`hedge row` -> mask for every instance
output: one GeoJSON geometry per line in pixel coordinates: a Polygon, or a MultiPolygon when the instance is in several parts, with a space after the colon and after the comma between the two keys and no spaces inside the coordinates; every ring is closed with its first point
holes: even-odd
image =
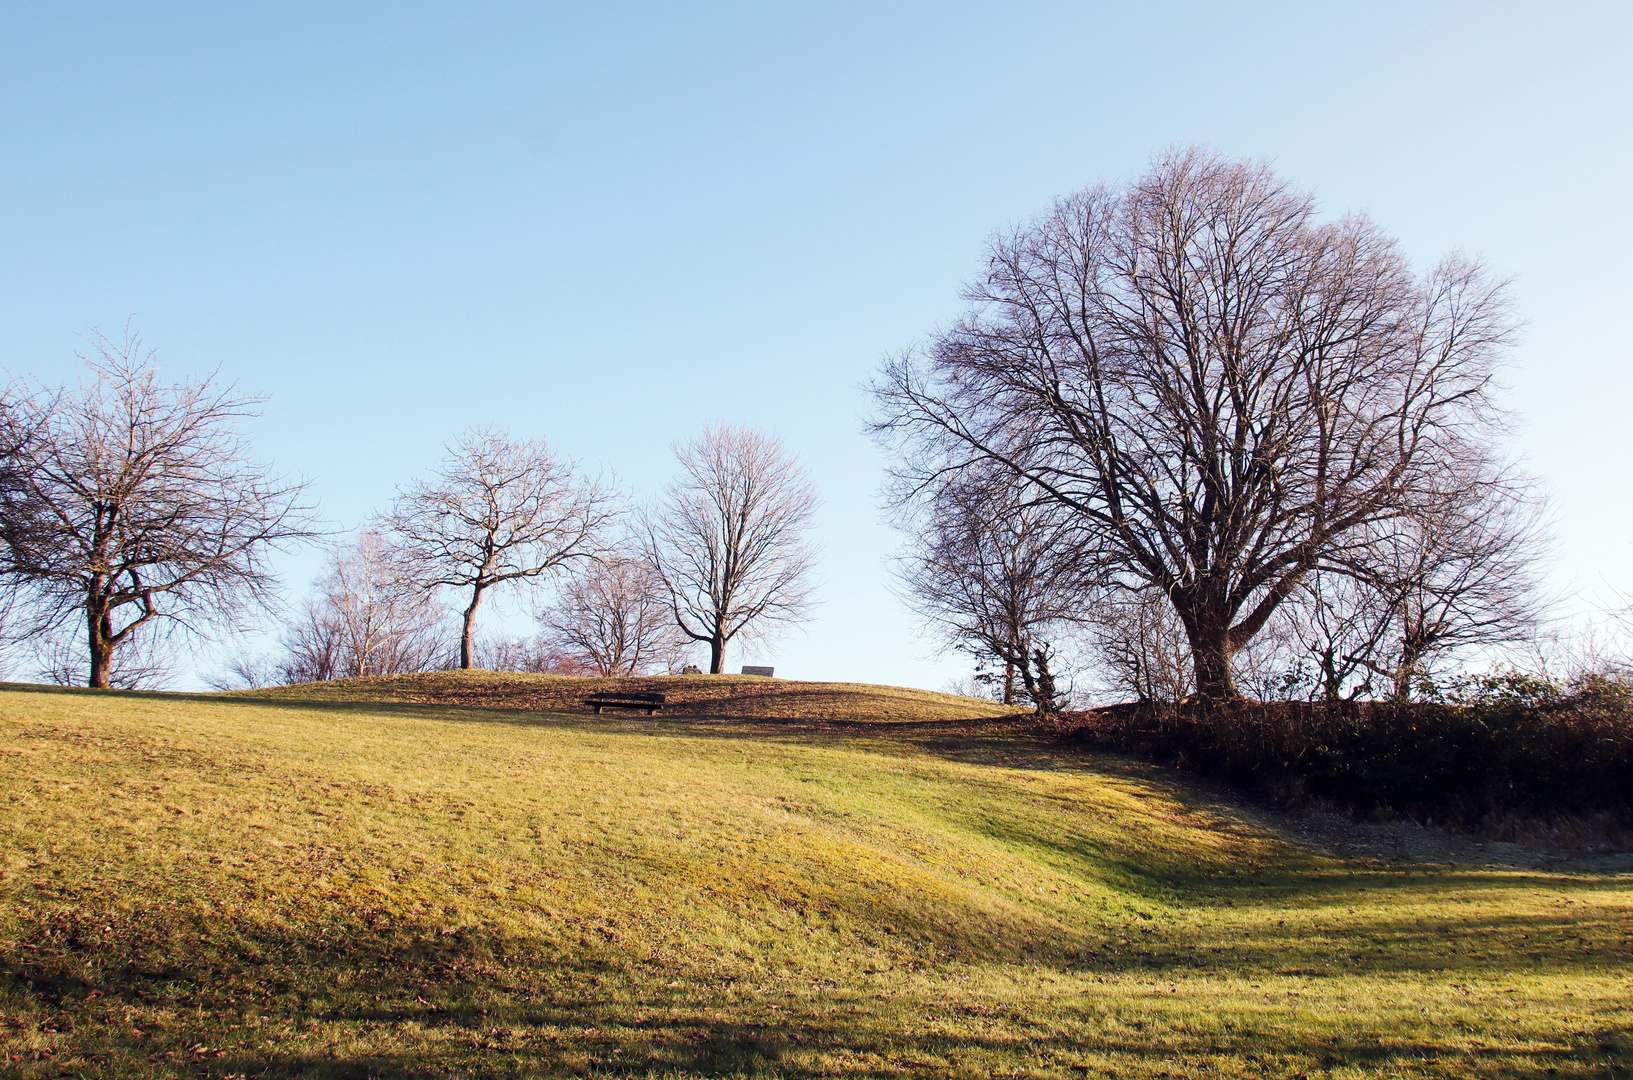
{"type": "Polygon", "coordinates": [[[1047,718],[1048,727],[1064,738],[1096,747],[1149,756],[1256,791],[1284,804],[1319,802],[1361,816],[1381,813],[1467,828],[1518,816],[1545,819],[1566,815],[1633,815],[1633,697],[1624,685],[1612,684],[1561,695],[1497,695],[1474,704],[1358,702],[1324,704],[1244,702],[1228,706],[1123,705],[1047,718]]]}

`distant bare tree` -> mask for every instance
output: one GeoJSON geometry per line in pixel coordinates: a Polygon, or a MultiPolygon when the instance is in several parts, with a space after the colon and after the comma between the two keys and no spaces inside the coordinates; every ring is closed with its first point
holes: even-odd
{"type": "Polygon", "coordinates": [[[352,544],[335,553],[326,574],[316,584],[317,592],[304,603],[300,619],[284,633],[285,658],[279,666],[286,682],[295,683],[432,670],[445,666],[452,645],[441,630],[445,610],[417,585],[401,551],[375,530],[364,530],[352,544]]]}
{"type": "Polygon", "coordinates": [[[1085,617],[1092,584],[1082,574],[1081,546],[1057,508],[1023,483],[997,470],[967,469],[951,475],[901,506],[905,514],[900,526],[912,537],[896,573],[916,611],[947,644],[982,661],[995,661],[1004,671],[1000,698],[1006,705],[1016,702],[1014,678],[1020,676],[1026,697],[1044,714],[1057,708],[1052,635],[1085,617]]]}
{"type": "Polygon", "coordinates": [[[205,677],[205,681],[217,690],[227,691],[270,687],[293,681],[285,678],[286,670],[279,657],[273,654],[236,652],[228,659],[223,667],[205,677]]]}
{"type": "Polygon", "coordinates": [[[602,550],[603,536],[620,511],[618,496],[598,481],[580,476],[575,462],[557,458],[544,442],[519,440],[481,428],[462,436],[450,449],[433,482],[418,482],[401,491],[384,523],[403,550],[416,581],[427,590],[443,586],[465,594],[458,665],[465,670],[473,666],[476,616],[489,590],[534,581],[559,570],[572,561],[590,558],[602,550]]]}
{"type": "Polygon", "coordinates": [[[567,581],[555,603],[539,617],[548,639],[564,654],[580,657],[595,673],[605,676],[635,675],[654,669],[666,671],[688,643],[679,633],[662,579],[646,559],[627,553],[616,553],[585,565],[567,581]]]}
{"type": "Polygon", "coordinates": [[[1186,631],[1197,693],[1209,701],[1235,698],[1231,658],[1259,633],[1311,572],[1351,565],[1359,538],[1408,512],[1443,469],[1489,443],[1499,423],[1487,396],[1494,365],[1513,335],[1505,289],[1467,259],[1451,256],[1423,278],[1414,278],[1393,240],[1361,216],[1319,223],[1313,199],[1290,188],[1265,167],[1223,160],[1195,149],[1172,152],[1126,189],[1097,188],[1063,200],[1038,221],[992,243],[985,271],[968,289],[972,312],[915,354],[890,362],[874,389],[881,410],[873,429],[898,455],[897,474],[908,483],[933,483],[949,465],[1007,469],[1040,489],[1098,540],[1107,568],[1125,588],[1166,597],[1186,631]]]}
{"type": "Polygon", "coordinates": [[[88,686],[111,687],[115,653],[157,619],[190,633],[235,626],[253,609],[271,604],[276,580],[266,559],[273,549],[317,535],[304,495],[306,482],[281,479],[253,461],[238,425],[262,399],[238,396],[209,377],[170,385],[159,384],[152,351],[143,352],[139,337],[129,332],[119,342],[93,332],[85,377],[77,392],[24,384],[8,392],[9,426],[26,434],[11,456],[13,483],[0,489],[0,522],[10,574],[29,617],[22,632],[45,634],[78,619],[86,632],[88,686]]]}
{"type": "Polygon", "coordinates": [[[1472,647],[1506,644],[1522,640],[1534,630],[1542,614],[1538,580],[1546,546],[1541,527],[1542,505],[1528,481],[1509,470],[1473,468],[1467,461],[1462,468],[1447,470],[1437,497],[1423,511],[1395,521],[1380,542],[1385,549],[1379,585],[1389,600],[1393,648],[1367,661],[1367,667],[1388,680],[1396,700],[1406,700],[1437,657],[1472,647]]]}
{"type": "Polygon", "coordinates": [[[1374,688],[1371,676],[1376,672],[1381,650],[1395,617],[1397,589],[1342,573],[1320,572],[1309,576],[1283,615],[1299,663],[1307,659],[1313,667],[1308,679],[1311,698],[1329,702],[1371,694],[1374,688]]]}
{"type": "Polygon", "coordinates": [[[601,673],[581,655],[562,648],[545,634],[538,634],[531,637],[510,637],[478,640],[476,652],[477,666],[490,671],[589,677],[601,673]]]}
{"type": "Polygon", "coordinates": [[[1193,671],[1186,634],[1166,597],[1151,591],[1106,590],[1098,593],[1087,617],[1087,636],[1106,690],[1144,702],[1175,702],[1190,696],[1193,686],[1193,671]]]}
{"type": "Polygon", "coordinates": [[[779,440],[749,428],[713,426],[674,448],[682,475],[668,486],[664,501],[644,522],[646,556],[663,584],[675,622],[687,639],[709,645],[711,674],[722,672],[726,645],[734,639],[754,640],[807,617],[810,608],[815,552],[807,536],[817,504],[817,494],[793,455],[784,450],[779,440]]]}

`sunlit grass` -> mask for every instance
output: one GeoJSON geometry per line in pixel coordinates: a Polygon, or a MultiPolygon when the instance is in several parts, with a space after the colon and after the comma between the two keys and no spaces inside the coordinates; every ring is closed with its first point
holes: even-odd
{"type": "MultiPolygon", "coordinates": [[[[14,688],[0,692],[0,1041],[5,1073],[24,1077],[565,1075],[1350,1076],[1626,1075],[1633,1060],[1633,880],[1624,875],[1339,862],[1286,842],[1157,771],[1062,750],[1013,726],[817,726],[745,719],[558,716],[361,700],[130,695],[14,688]]],[[[848,719],[870,716],[860,690],[847,699],[848,719]]]]}

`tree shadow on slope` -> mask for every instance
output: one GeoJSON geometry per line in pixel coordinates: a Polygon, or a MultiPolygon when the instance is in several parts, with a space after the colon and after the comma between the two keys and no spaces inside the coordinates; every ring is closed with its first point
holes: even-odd
{"type": "Polygon", "coordinates": [[[1336,944],[1299,930],[1238,933],[1222,947],[1199,946],[1193,933],[1161,927],[1088,942],[1049,935],[1032,950],[977,949],[948,960],[941,940],[904,941],[893,974],[858,956],[846,982],[754,965],[738,970],[631,949],[602,927],[582,925],[570,941],[525,937],[490,926],[442,927],[367,913],[325,912],[302,921],[252,924],[175,906],[143,912],[65,908],[13,929],[19,941],[0,943],[0,1003],[11,1027],[0,1032],[0,1047],[17,1046],[25,1028],[52,1050],[32,1076],[67,1067],[85,1075],[424,1076],[446,1071],[494,1076],[592,1072],[623,1074],[895,1075],[916,1070],[1143,1069],[1176,1057],[1260,1055],[1259,1067],[1280,1063],[1286,1074],[1343,1063],[1367,1069],[1460,1054],[1465,1073],[1554,1068],[1566,1073],[1629,1057],[1626,1029],[1601,1030],[1570,1050],[1538,1045],[1467,1057],[1454,1030],[1441,1039],[1406,1039],[1327,1016],[1314,1031],[1291,1022],[1291,1006],[1261,1009],[1227,1002],[1237,1024],[1229,1035],[1187,1033],[1183,1025],[1136,1039],[1125,1030],[1147,1006],[1112,1002],[1120,1024],[1097,1028],[1084,1016],[1099,1004],[1075,989],[1004,1000],[962,988],[961,962],[992,961],[1088,982],[1096,975],[1210,982],[1287,976],[1306,984],[1356,974],[1439,985],[1474,979],[1619,974],[1614,928],[1588,942],[1569,913],[1462,920],[1453,936],[1420,920],[1360,918],[1336,944]],[[1493,933],[1530,939],[1527,951],[1494,948],[1493,933]]]}

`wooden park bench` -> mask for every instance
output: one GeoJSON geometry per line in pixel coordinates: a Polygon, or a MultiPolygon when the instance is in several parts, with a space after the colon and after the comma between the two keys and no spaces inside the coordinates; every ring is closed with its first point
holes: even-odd
{"type": "Polygon", "coordinates": [[[584,704],[592,706],[595,714],[600,714],[604,707],[643,709],[649,716],[661,711],[665,701],[665,695],[661,693],[633,692],[605,692],[590,695],[584,699],[584,704]]]}

